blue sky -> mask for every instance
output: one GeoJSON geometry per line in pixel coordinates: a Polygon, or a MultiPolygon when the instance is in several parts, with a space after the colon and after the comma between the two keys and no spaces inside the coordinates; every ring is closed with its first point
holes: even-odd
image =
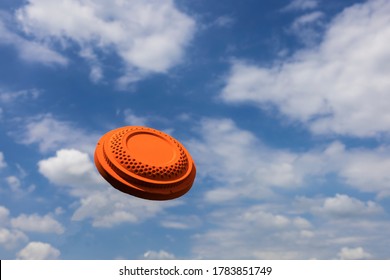
{"type": "Polygon", "coordinates": [[[3,0],[0,5],[0,255],[3,259],[390,259],[390,171],[390,78],[390,2],[386,0],[354,1],[286,0],[274,1],[102,0],[33,0],[19,1],[3,0]],[[178,199],[170,201],[147,201],[121,193],[105,182],[96,171],[92,159],[97,140],[109,130],[126,125],[144,125],[165,131],[183,143],[193,156],[197,167],[197,178],[190,192],[178,199]]]}

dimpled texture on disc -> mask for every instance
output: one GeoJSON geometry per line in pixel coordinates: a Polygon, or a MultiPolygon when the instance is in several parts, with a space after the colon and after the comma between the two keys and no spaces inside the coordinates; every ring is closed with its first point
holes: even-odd
{"type": "Polygon", "coordinates": [[[105,134],[99,141],[96,148],[94,158],[96,166],[99,172],[112,186],[121,191],[142,198],[154,200],[166,200],[176,198],[184,194],[191,188],[195,178],[196,172],[195,165],[190,155],[183,145],[170,136],[160,131],[150,128],[139,126],[128,126],[113,130],[105,134]]]}

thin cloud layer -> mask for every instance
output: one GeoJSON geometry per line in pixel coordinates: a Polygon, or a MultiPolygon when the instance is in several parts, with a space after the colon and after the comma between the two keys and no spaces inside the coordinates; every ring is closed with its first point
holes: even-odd
{"type": "Polygon", "coordinates": [[[31,242],[27,244],[29,241],[29,234],[34,234],[36,239],[37,237],[44,238],[53,234],[59,235],[65,233],[65,227],[55,219],[54,215],[50,213],[44,215],[34,214],[21,214],[16,217],[11,217],[9,209],[0,205],[0,251],[1,247],[5,248],[7,253],[26,246],[15,254],[18,259],[51,259],[59,257],[59,251],[51,246],[52,245],[42,242],[31,242]]]}
{"type": "Polygon", "coordinates": [[[18,51],[19,57],[23,60],[32,63],[41,63],[47,65],[59,65],[64,66],[68,64],[68,59],[62,55],[53,50],[45,44],[27,40],[9,29],[6,24],[6,20],[4,20],[4,14],[0,12],[0,45],[9,45],[15,47],[18,51]]]}
{"type": "MultiPolygon", "coordinates": [[[[163,73],[180,61],[183,55],[184,48],[192,37],[196,23],[190,17],[179,11],[171,0],[159,0],[107,1],[103,0],[95,1],[86,0],[78,1],[72,0],[68,1],[30,0],[25,5],[16,11],[16,16],[26,33],[32,35],[40,41],[54,40],[60,43],[66,48],[70,41],[78,44],[82,49],[95,50],[106,52],[113,52],[119,56],[123,62],[125,71],[119,82],[124,85],[141,77],[147,73],[163,73]]],[[[95,56],[90,51],[88,60],[94,65],[91,73],[93,80],[99,80],[101,75],[95,56]]]]}
{"type": "Polygon", "coordinates": [[[40,151],[44,153],[56,150],[62,148],[75,148],[92,154],[100,135],[93,133],[88,133],[82,129],[76,127],[73,123],[60,120],[50,114],[45,114],[29,118],[22,123],[19,133],[11,132],[10,136],[18,135],[22,135],[20,142],[26,145],[37,144],[40,151]]]}
{"type": "Polygon", "coordinates": [[[361,137],[369,137],[388,132],[390,128],[390,113],[388,109],[390,104],[390,82],[388,78],[390,74],[390,50],[387,46],[390,36],[390,2],[385,0],[375,0],[361,4],[357,4],[346,9],[329,24],[322,41],[317,47],[300,51],[288,60],[269,68],[259,66],[240,60],[233,61],[231,70],[221,94],[221,98],[227,103],[253,103],[262,108],[276,107],[283,115],[303,123],[315,134],[337,134],[361,137]]]}

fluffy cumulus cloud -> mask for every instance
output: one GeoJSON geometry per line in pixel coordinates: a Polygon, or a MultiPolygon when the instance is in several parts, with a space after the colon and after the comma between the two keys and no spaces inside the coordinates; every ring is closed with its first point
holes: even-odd
{"type": "Polygon", "coordinates": [[[383,209],[373,201],[369,201],[365,203],[357,199],[344,195],[337,194],[335,197],[325,199],[323,206],[323,210],[327,213],[331,215],[340,216],[352,216],[373,215],[382,212],[383,209]]]}
{"type": "Polygon", "coordinates": [[[58,249],[47,243],[39,242],[31,242],[25,247],[19,251],[17,255],[18,259],[27,260],[47,260],[58,259],[61,253],[58,249]]]}
{"type": "Polygon", "coordinates": [[[0,245],[4,246],[7,249],[12,249],[27,241],[28,241],[28,236],[27,238],[26,234],[19,230],[1,227],[0,228],[0,245]]]}
{"type": "MultiPolygon", "coordinates": [[[[137,79],[140,74],[152,72],[164,72],[181,60],[184,48],[193,35],[195,23],[191,18],[177,9],[172,0],[153,0],[111,1],[101,0],[97,1],[85,0],[54,1],[44,0],[30,0],[16,11],[16,16],[26,33],[30,34],[41,41],[55,40],[66,46],[71,41],[76,43],[82,48],[107,52],[113,51],[123,60],[126,72],[119,82],[127,83],[137,79]]],[[[93,57],[89,60],[94,64],[93,71],[99,71],[93,57]]],[[[99,79],[100,73],[90,74],[99,79]]]]}
{"type": "Polygon", "coordinates": [[[21,231],[17,229],[12,228],[10,224],[10,213],[9,209],[3,206],[0,206],[0,246],[2,246],[9,250],[16,247],[25,242],[28,240],[28,237],[21,231]]]}
{"type": "Polygon", "coordinates": [[[153,217],[168,207],[172,207],[181,203],[176,201],[162,203],[138,199],[122,193],[112,188],[109,184],[105,182],[97,172],[88,154],[74,149],[63,149],[56,152],[56,155],[42,160],[38,163],[40,173],[55,185],[61,186],[66,188],[70,194],[78,200],[78,208],[73,212],[72,220],[76,221],[91,220],[93,226],[98,227],[112,227],[124,223],[136,223],[148,218],[153,217]]]}
{"type": "Polygon", "coordinates": [[[102,184],[102,181],[96,172],[92,162],[88,154],[75,149],[63,149],[57,151],[55,156],[39,161],[38,165],[40,174],[41,173],[52,182],[57,185],[71,187],[72,192],[76,194],[83,193],[88,193],[89,189],[98,184],[102,184]]]}
{"type": "Polygon", "coordinates": [[[4,248],[11,253],[16,254],[16,257],[20,259],[56,259],[60,254],[59,250],[46,243],[38,242],[31,242],[27,244],[30,238],[27,234],[33,233],[46,234],[60,234],[64,233],[64,227],[54,218],[52,214],[47,214],[42,216],[37,214],[21,214],[16,217],[11,217],[9,209],[3,206],[0,206],[0,247],[4,248]],[[25,246],[22,250],[19,249],[25,246]]]}
{"type": "Polygon", "coordinates": [[[390,51],[386,43],[390,38],[390,2],[385,0],[374,0],[361,4],[356,4],[346,9],[332,20],[325,33],[321,42],[314,48],[301,50],[288,59],[271,67],[265,67],[238,60],[234,61],[231,70],[221,94],[223,100],[230,103],[245,102],[256,104],[262,108],[276,107],[282,114],[307,125],[314,134],[338,134],[362,137],[368,137],[383,133],[387,133],[390,127],[390,113],[388,109],[390,102],[390,81],[388,77],[390,73],[390,51]]]}
{"type": "Polygon", "coordinates": [[[55,218],[50,215],[41,216],[36,214],[28,215],[22,214],[15,218],[11,219],[11,224],[14,228],[19,229],[25,232],[53,233],[60,234],[64,233],[64,228],[55,218]]]}
{"type": "Polygon", "coordinates": [[[293,0],[282,10],[285,11],[295,11],[313,9],[317,7],[319,3],[319,1],[317,0],[293,0]]]}

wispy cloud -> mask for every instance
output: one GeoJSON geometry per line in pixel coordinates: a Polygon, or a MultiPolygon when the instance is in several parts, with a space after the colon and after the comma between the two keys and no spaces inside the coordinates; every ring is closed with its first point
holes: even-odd
{"type": "Polygon", "coordinates": [[[222,99],[229,103],[240,103],[244,102],[256,104],[261,108],[271,105],[276,107],[283,115],[303,123],[315,134],[337,134],[361,137],[369,137],[388,132],[390,128],[389,97],[390,83],[388,78],[390,71],[388,60],[390,52],[385,43],[389,40],[390,29],[388,23],[390,12],[390,2],[381,0],[375,0],[351,7],[345,10],[332,21],[327,29],[322,42],[315,48],[302,50],[283,62],[272,67],[264,67],[238,60],[233,62],[231,70],[221,94],[222,99]]]}
{"type": "Polygon", "coordinates": [[[57,52],[53,50],[48,46],[42,43],[33,41],[26,39],[20,35],[15,32],[11,31],[7,26],[4,16],[4,14],[0,13],[0,44],[5,45],[10,45],[16,48],[21,59],[27,62],[36,63],[41,63],[47,65],[59,65],[64,66],[68,64],[67,58],[57,52]]]}
{"type": "Polygon", "coordinates": [[[324,25],[323,20],[325,14],[319,11],[315,11],[310,13],[302,15],[295,19],[288,30],[291,33],[297,37],[306,47],[313,46],[319,42],[322,37],[324,25]]]}
{"type": "Polygon", "coordinates": [[[339,180],[349,186],[361,191],[374,193],[379,197],[384,197],[390,194],[388,185],[389,179],[388,170],[390,162],[390,147],[385,145],[374,149],[348,149],[341,142],[335,141],[324,147],[305,151],[299,153],[286,150],[275,149],[266,145],[251,132],[241,129],[230,119],[204,119],[196,130],[200,133],[200,138],[191,140],[188,145],[199,167],[199,175],[205,179],[213,179],[215,187],[205,192],[205,201],[217,203],[244,198],[259,199],[272,198],[278,189],[295,189],[304,188],[314,181],[319,182],[325,179],[327,175],[336,175],[339,180]]]}
{"type": "MultiPolygon", "coordinates": [[[[130,2],[120,1],[113,3],[105,1],[96,1],[92,4],[88,1],[64,1],[55,3],[47,0],[29,0],[26,5],[17,10],[16,15],[25,32],[41,40],[58,40],[66,45],[69,40],[89,50],[89,57],[94,56],[93,50],[98,49],[107,52],[113,51],[122,59],[124,66],[124,73],[119,81],[123,86],[132,81],[139,79],[145,74],[157,72],[161,73],[165,72],[180,61],[183,56],[184,48],[192,37],[195,29],[195,23],[193,19],[178,10],[172,0],[153,0],[143,1],[139,0],[130,2]]],[[[90,77],[95,80],[101,80],[101,68],[94,58],[90,77]]]]}
{"type": "Polygon", "coordinates": [[[100,135],[96,133],[88,133],[71,122],[59,120],[51,114],[44,114],[24,119],[19,125],[19,128],[14,131],[10,132],[10,136],[21,135],[19,142],[26,145],[37,144],[40,151],[44,153],[56,150],[62,148],[75,148],[84,151],[86,151],[92,154],[100,135]]]}
{"type": "Polygon", "coordinates": [[[318,7],[320,1],[318,0],[292,0],[287,6],[282,9],[282,11],[296,11],[307,10],[317,8],[317,5],[318,7]]]}
{"type": "Polygon", "coordinates": [[[5,162],[5,158],[3,152],[0,151],[0,169],[6,167],[7,165],[6,160],[5,162]]]}

